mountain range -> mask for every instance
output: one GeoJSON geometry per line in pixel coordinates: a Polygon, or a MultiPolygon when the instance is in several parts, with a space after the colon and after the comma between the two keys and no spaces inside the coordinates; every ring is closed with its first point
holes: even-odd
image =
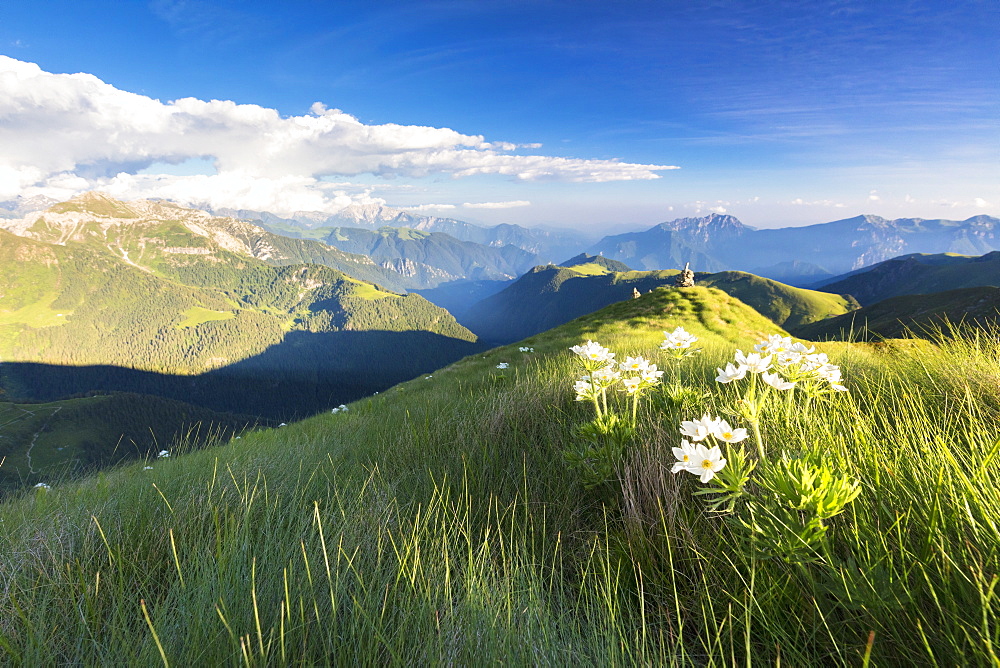
{"type": "Polygon", "coordinates": [[[805,325],[796,330],[796,335],[812,340],[878,340],[892,338],[947,338],[954,335],[953,328],[980,328],[995,333],[1000,329],[1000,288],[992,286],[980,286],[948,290],[926,294],[907,294],[888,298],[849,313],[805,325]]]}
{"type": "Polygon", "coordinates": [[[993,251],[980,256],[969,256],[950,253],[930,254],[911,254],[898,257],[819,283],[813,287],[818,290],[840,293],[850,293],[862,304],[867,306],[891,297],[913,294],[924,294],[969,287],[992,286],[1000,287],[1000,252],[993,251]]]}
{"type": "Polygon", "coordinates": [[[978,216],[962,221],[910,218],[888,220],[877,216],[867,215],[821,224],[773,229],[755,229],[728,215],[713,214],[702,218],[684,218],[654,226],[648,230],[606,237],[586,251],[624,262],[637,269],[676,269],[688,263],[697,271],[741,270],[796,285],[807,285],[905,254],[945,252],[974,255],[1000,249],[1000,219],[989,216],[978,216]]]}
{"type": "Polygon", "coordinates": [[[0,352],[6,381],[34,400],[50,400],[87,391],[132,391],[180,399],[218,410],[285,419],[366,395],[476,350],[475,336],[443,309],[414,294],[401,294],[356,277],[392,278],[365,256],[354,256],[313,241],[282,238],[247,223],[161,202],[120,202],[99,193],[90,193],[8,224],[0,232],[0,352]]]}
{"type": "Polygon", "coordinates": [[[215,214],[258,221],[267,228],[282,234],[323,240],[331,235],[331,228],[343,227],[376,230],[383,227],[409,228],[429,233],[444,233],[460,241],[495,247],[512,246],[538,256],[536,264],[560,260],[579,252],[593,239],[574,230],[529,228],[513,224],[502,224],[486,227],[455,219],[420,215],[407,211],[378,204],[351,205],[332,215],[318,212],[298,212],[286,217],[267,212],[242,209],[215,209],[215,214]]]}

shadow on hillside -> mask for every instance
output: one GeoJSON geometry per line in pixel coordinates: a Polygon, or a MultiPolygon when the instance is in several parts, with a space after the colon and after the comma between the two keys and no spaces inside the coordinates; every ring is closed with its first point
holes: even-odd
{"type": "Polygon", "coordinates": [[[0,387],[5,388],[8,400],[49,401],[96,392],[129,392],[161,396],[220,411],[253,415],[272,420],[292,421],[361,398],[485,349],[485,345],[425,332],[364,331],[360,332],[290,332],[280,344],[273,345],[259,355],[198,375],[171,375],[113,366],[64,366],[38,363],[4,362],[0,365],[0,387]]]}
{"type": "Polygon", "coordinates": [[[472,305],[499,292],[511,284],[512,280],[473,280],[463,279],[443,283],[433,288],[415,289],[409,291],[418,294],[434,304],[446,309],[461,323],[464,315],[472,305]]]}

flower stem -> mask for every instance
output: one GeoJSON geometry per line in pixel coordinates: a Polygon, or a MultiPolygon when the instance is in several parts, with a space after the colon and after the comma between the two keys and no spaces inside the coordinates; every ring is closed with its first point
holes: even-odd
{"type": "Polygon", "coordinates": [[[757,450],[759,460],[763,461],[765,457],[764,445],[759,426],[759,423],[756,419],[750,422],[757,450]]]}

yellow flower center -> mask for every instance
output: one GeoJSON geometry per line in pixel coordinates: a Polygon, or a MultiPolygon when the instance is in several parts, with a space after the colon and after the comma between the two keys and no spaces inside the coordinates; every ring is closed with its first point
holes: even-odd
{"type": "Polygon", "coordinates": [[[714,463],[710,460],[707,459],[702,462],[702,467],[706,469],[711,469],[713,464],[714,463]]]}
{"type": "Polygon", "coordinates": [[[732,438],[733,438],[733,433],[731,432],[723,432],[721,436],[722,436],[722,440],[728,440],[732,438]]]}

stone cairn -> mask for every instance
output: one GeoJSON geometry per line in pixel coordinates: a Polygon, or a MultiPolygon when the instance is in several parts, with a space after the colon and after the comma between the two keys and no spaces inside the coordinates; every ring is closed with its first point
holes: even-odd
{"type": "Polygon", "coordinates": [[[675,279],[675,286],[680,288],[693,287],[695,284],[693,271],[688,268],[690,263],[686,263],[685,267],[675,279]]]}

